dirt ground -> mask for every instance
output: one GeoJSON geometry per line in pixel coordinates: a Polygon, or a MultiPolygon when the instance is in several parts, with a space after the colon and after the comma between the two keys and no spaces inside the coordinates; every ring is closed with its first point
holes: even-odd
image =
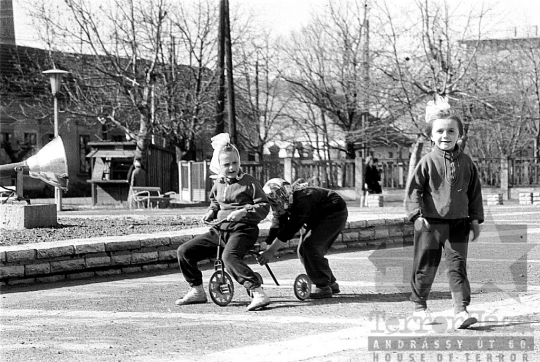
{"type": "Polygon", "coordinates": [[[108,215],[103,216],[95,215],[91,217],[79,217],[65,216],[61,215],[57,217],[58,225],[54,227],[35,228],[31,229],[3,230],[0,234],[0,246],[58,241],[72,239],[127,235],[134,234],[144,234],[158,232],[173,231],[202,226],[204,224],[200,220],[192,217],[186,217],[179,215],[137,215],[137,214],[112,217],[108,215]]]}
{"type": "MultiPolygon", "coordinates": [[[[408,245],[382,249],[335,251],[327,255],[342,292],[330,299],[301,301],[295,298],[292,288],[293,279],[304,270],[294,255],[272,262],[271,267],[281,285],[275,286],[265,268],[251,263],[252,268],[263,276],[272,304],[260,311],[245,312],[251,298],[237,283],[232,303],[222,308],[210,301],[199,305],[178,307],[173,304],[188,288],[178,270],[96,278],[89,280],[1,288],[0,353],[2,361],[94,361],[191,361],[195,362],[218,361],[323,361],[334,362],[357,361],[540,361],[540,208],[511,205],[486,209],[486,223],[479,241],[469,247],[468,271],[473,295],[469,311],[480,321],[468,330],[453,330],[452,307],[444,267],[440,267],[429,301],[434,323],[419,329],[411,328],[411,306],[409,301],[408,270],[412,255],[412,247],[408,245]]],[[[205,265],[203,274],[206,286],[213,270],[211,265],[205,265]]]]}

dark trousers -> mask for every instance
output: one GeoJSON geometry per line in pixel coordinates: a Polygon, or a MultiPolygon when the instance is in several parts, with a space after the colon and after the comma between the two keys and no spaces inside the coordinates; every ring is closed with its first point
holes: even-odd
{"type": "Polygon", "coordinates": [[[198,267],[197,263],[202,260],[209,258],[215,258],[217,254],[217,246],[219,242],[219,229],[221,229],[224,237],[225,245],[222,249],[222,260],[226,269],[237,282],[248,289],[253,289],[260,287],[260,283],[254,272],[243,260],[248,251],[253,247],[257,240],[259,232],[258,226],[255,226],[242,223],[224,223],[210,229],[209,232],[202,234],[183,244],[177,250],[177,255],[179,266],[183,274],[186,281],[192,286],[197,286],[203,284],[202,274],[198,267]]]}
{"type": "Polygon", "coordinates": [[[328,262],[328,260],[325,256],[328,250],[338,237],[345,226],[347,221],[348,213],[347,209],[327,215],[324,219],[319,220],[314,227],[307,231],[302,242],[299,247],[299,253],[303,260],[305,269],[307,274],[313,283],[318,287],[328,286],[336,281],[328,262]]]}
{"type": "Polygon", "coordinates": [[[449,286],[452,296],[455,314],[465,310],[470,303],[471,297],[471,291],[467,275],[466,264],[470,226],[469,219],[442,220],[438,219],[428,219],[430,226],[429,230],[421,232],[414,230],[414,251],[413,272],[411,280],[412,293],[410,298],[415,304],[415,309],[426,309],[427,301],[442,255],[442,250],[444,247],[449,286]]]}

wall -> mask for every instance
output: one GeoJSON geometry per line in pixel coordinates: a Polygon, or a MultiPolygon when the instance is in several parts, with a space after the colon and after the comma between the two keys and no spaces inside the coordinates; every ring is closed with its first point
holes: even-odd
{"type": "MultiPolygon", "coordinates": [[[[71,240],[4,247],[0,247],[0,285],[11,285],[41,283],[90,278],[107,275],[118,275],[155,270],[177,269],[176,252],[178,246],[199,234],[208,231],[207,227],[147,235],[132,235],[86,239],[71,240]]],[[[389,247],[412,243],[413,228],[411,223],[406,222],[404,218],[394,219],[360,220],[349,220],[346,228],[331,248],[335,251],[351,248],[376,248],[382,245],[389,247]]],[[[287,247],[281,250],[281,254],[295,253],[299,240],[298,236],[294,239],[289,241],[287,247]]],[[[268,232],[269,223],[260,224],[261,231],[259,241],[263,241],[268,232]]]]}

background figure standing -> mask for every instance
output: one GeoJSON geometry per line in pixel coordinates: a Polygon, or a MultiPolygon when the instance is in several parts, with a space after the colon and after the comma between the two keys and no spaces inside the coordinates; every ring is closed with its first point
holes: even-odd
{"type": "Polygon", "coordinates": [[[364,177],[364,183],[362,187],[362,194],[360,206],[365,208],[366,204],[366,198],[367,194],[378,194],[382,193],[382,190],[380,182],[381,180],[380,173],[377,167],[378,159],[371,156],[367,156],[365,164],[364,177]]]}
{"type": "Polygon", "coordinates": [[[131,187],[136,186],[147,186],[147,181],[146,172],[142,166],[141,162],[139,159],[135,159],[133,165],[133,170],[131,174],[130,185],[131,187]]]}
{"type": "Polygon", "coordinates": [[[146,172],[142,166],[140,159],[135,159],[133,163],[128,172],[128,180],[130,185],[128,198],[128,202],[130,209],[134,207],[134,193],[131,187],[143,186],[147,186],[147,181],[146,172]]]}
{"type": "Polygon", "coordinates": [[[459,117],[452,114],[450,107],[445,98],[438,97],[436,102],[430,101],[426,110],[426,133],[430,135],[434,145],[432,151],[421,159],[407,183],[405,199],[405,206],[408,219],[414,222],[414,250],[413,271],[411,279],[411,300],[414,306],[413,317],[420,319],[420,323],[432,322],[427,311],[427,301],[444,249],[448,280],[452,297],[455,317],[454,327],[460,329],[466,328],[478,321],[469,315],[467,309],[471,299],[471,292],[467,272],[467,255],[470,231],[473,230],[473,242],[479,237],[480,231],[479,225],[484,219],[480,179],[475,165],[469,156],[462,152],[456,141],[463,135],[463,125],[459,117]]]}
{"type": "Polygon", "coordinates": [[[378,159],[371,156],[366,157],[366,162],[364,190],[371,194],[378,194],[382,193],[382,189],[380,183],[381,179],[380,174],[378,167],[378,159]]]}

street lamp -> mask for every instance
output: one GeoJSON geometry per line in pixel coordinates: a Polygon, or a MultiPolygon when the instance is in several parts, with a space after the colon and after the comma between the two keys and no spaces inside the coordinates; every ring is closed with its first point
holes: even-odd
{"type": "MultiPolygon", "coordinates": [[[[55,69],[50,69],[52,70],[43,71],[43,74],[49,75],[50,79],[51,87],[52,94],[54,99],[54,136],[57,137],[59,136],[58,105],[58,98],[57,96],[60,90],[63,75],[69,73],[69,72],[63,70],[55,69]]],[[[57,211],[62,211],[62,191],[59,187],[55,187],[55,202],[57,206],[57,211]]]]}

